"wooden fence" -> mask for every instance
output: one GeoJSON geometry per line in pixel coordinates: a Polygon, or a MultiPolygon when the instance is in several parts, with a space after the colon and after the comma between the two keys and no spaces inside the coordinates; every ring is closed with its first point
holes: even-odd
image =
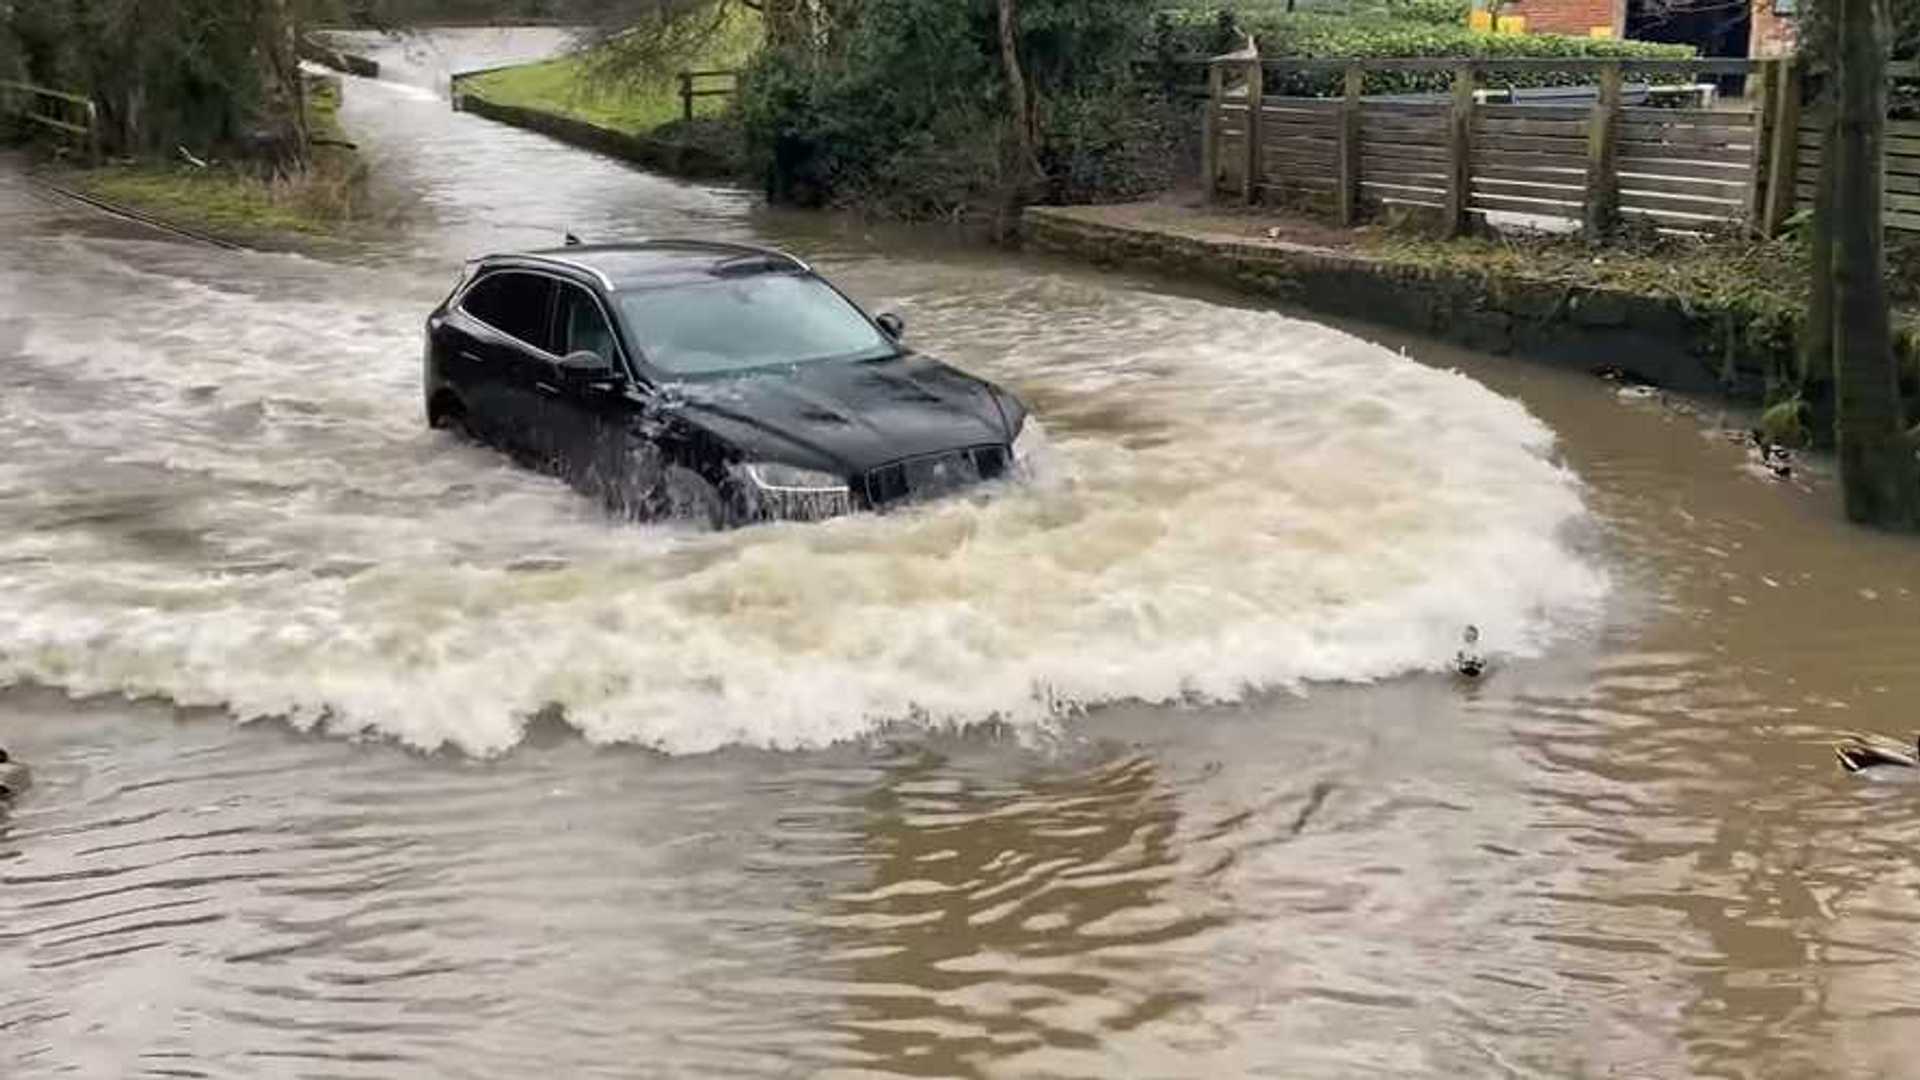
{"type": "Polygon", "coordinates": [[[0,80],[0,114],[12,115],[69,140],[89,159],[97,159],[99,152],[99,124],[98,109],[92,100],[84,96],[12,80],[0,80]]]}
{"type": "Polygon", "coordinates": [[[704,71],[680,71],[677,76],[682,107],[682,120],[692,121],[695,114],[695,99],[699,97],[716,96],[732,96],[738,93],[738,70],[708,70],[704,71]],[[727,79],[726,85],[706,85],[710,80],[727,79]]]}
{"type": "MultiPolygon", "coordinates": [[[[1920,231],[1920,121],[1890,119],[1887,129],[1884,190],[1885,194],[1884,219],[1889,228],[1907,231],[1920,231]]],[[[1790,159],[1784,166],[1784,175],[1793,177],[1796,206],[1809,210],[1813,204],[1822,153],[1825,126],[1821,117],[1809,115],[1799,119],[1796,141],[1789,151],[1790,159]]]]}
{"type": "MultiPolygon", "coordinates": [[[[1800,115],[1800,82],[1792,61],[1373,60],[1360,62],[1231,60],[1212,63],[1202,170],[1215,195],[1307,207],[1345,224],[1395,208],[1435,216],[1456,233],[1491,215],[1511,215],[1540,226],[1604,228],[1621,217],[1640,218],[1667,229],[1694,230],[1733,222],[1773,233],[1810,197],[1823,132],[1816,119],[1800,115]],[[1627,93],[1627,79],[1686,79],[1746,75],[1747,98],[1704,109],[1629,104],[1632,98],[1653,99],[1645,84],[1627,93]],[[1524,91],[1488,90],[1493,77],[1543,72],[1580,74],[1592,78],[1589,104],[1527,103],[1524,91]],[[1446,73],[1451,93],[1427,95],[1366,95],[1366,76],[1379,72],[1446,73]],[[1345,93],[1338,97],[1271,96],[1265,86],[1342,72],[1345,93]]],[[[1920,123],[1895,121],[1888,137],[1888,226],[1920,231],[1920,123]]]]}

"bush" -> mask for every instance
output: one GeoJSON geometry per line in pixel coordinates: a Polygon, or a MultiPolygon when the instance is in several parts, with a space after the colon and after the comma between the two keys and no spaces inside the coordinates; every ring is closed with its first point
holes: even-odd
{"type": "Polygon", "coordinates": [[[997,10],[993,0],[868,0],[827,49],[808,43],[763,51],[743,78],[738,111],[747,142],[774,198],[785,202],[851,204],[898,217],[953,217],[985,211],[996,214],[1025,199],[1093,199],[1137,194],[1162,184],[1171,164],[1165,149],[1176,135],[1159,95],[1138,80],[1133,68],[1149,23],[1148,0],[1020,0],[1019,45],[1030,94],[1041,177],[1033,180],[1020,160],[999,52],[997,10]]]}
{"type": "MultiPolygon", "coordinates": [[[[1188,55],[1219,55],[1222,35],[1237,43],[1243,30],[1254,37],[1264,58],[1342,59],[1395,58],[1525,59],[1532,58],[1602,59],[1690,59],[1697,54],[1691,46],[1542,34],[1498,35],[1476,32],[1463,25],[1446,25],[1400,20],[1378,20],[1264,10],[1187,9],[1165,15],[1158,42],[1161,49],[1184,47],[1188,55]]],[[[1442,92],[1450,85],[1447,74],[1370,73],[1366,89],[1371,93],[1442,92]]],[[[1500,77],[1503,85],[1528,86],[1577,84],[1590,81],[1588,77],[1547,72],[1531,72],[1500,77]]],[[[1299,94],[1332,94],[1339,77],[1294,78],[1275,88],[1277,92],[1299,94]]]]}

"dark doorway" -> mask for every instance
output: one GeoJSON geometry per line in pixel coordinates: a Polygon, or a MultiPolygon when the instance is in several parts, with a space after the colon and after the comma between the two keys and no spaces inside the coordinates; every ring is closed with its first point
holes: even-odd
{"type": "MultiPolygon", "coordinates": [[[[1638,40],[1694,45],[1703,58],[1747,58],[1751,49],[1752,0],[1629,0],[1626,24],[1627,37],[1638,40]]],[[[1722,94],[1736,96],[1743,92],[1744,77],[1728,76],[1717,79],[1722,94]]]]}

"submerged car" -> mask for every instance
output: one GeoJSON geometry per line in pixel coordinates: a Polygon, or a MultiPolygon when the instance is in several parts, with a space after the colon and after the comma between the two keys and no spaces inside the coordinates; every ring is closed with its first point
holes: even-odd
{"type": "Polygon", "coordinates": [[[585,245],[486,257],[468,264],[456,288],[427,321],[424,384],[427,420],[435,428],[460,430],[607,499],[616,510],[641,518],[680,517],[717,528],[776,519],[818,519],[927,499],[1013,474],[1028,450],[1027,410],[1011,392],[905,347],[902,320],[891,314],[871,316],[801,260],[782,251],[727,243],[677,240],[585,245]]]}

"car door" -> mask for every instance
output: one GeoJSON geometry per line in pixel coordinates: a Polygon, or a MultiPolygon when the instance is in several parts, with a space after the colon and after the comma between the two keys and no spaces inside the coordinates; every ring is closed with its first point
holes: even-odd
{"type": "Polygon", "coordinates": [[[590,352],[609,362],[619,377],[607,380],[581,380],[557,370],[545,401],[544,426],[552,439],[556,459],[570,479],[588,488],[604,487],[626,464],[629,436],[628,417],[637,405],[622,350],[605,310],[592,292],[578,283],[558,282],[553,329],[555,352],[563,358],[577,352],[590,352]]]}
{"type": "Polygon", "coordinates": [[[467,376],[467,407],[485,436],[504,447],[539,457],[540,396],[535,386],[551,379],[551,314],[555,282],[548,276],[531,272],[502,270],[481,277],[462,299],[460,308],[472,324],[462,329],[450,362],[467,376]]]}

